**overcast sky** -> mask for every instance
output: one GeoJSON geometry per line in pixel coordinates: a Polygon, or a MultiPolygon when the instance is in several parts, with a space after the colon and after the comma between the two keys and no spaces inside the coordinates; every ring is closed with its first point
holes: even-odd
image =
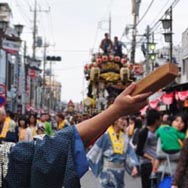
{"type": "MultiPolygon", "coordinates": [[[[67,101],[71,99],[75,102],[81,101],[85,96],[87,89],[87,83],[84,79],[83,66],[90,61],[90,53],[92,49],[96,52],[98,49],[98,45],[103,37],[104,33],[108,31],[108,23],[104,21],[107,20],[111,11],[112,21],[112,36],[121,36],[126,25],[132,24],[131,5],[131,0],[38,0],[38,9],[43,10],[49,10],[50,6],[50,12],[42,12],[38,13],[38,35],[46,39],[51,46],[48,49],[48,55],[58,55],[62,57],[62,62],[58,62],[52,66],[56,79],[62,83],[62,99],[67,101]]],[[[33,8],[34,0],[0,0],[0,2],[9,2],[13,11],[13,23],[21,23],[25,25],[23,36],[24,39],[28,41],[28,46],[31,47],[32,35],[32,24],[33,16],[30,10],[33,8]]],[[[173,10],[173,17],[174,43],[178,45],[181,41],[181,34],[188,26],[188,24],[186,20],[188,16],[188,0],[180,0],[173,10]]],[[[138,33],[143,34],[147,25],[151,25],[161,18],[165,11],[174,0],[155,0],[151,7],[151,8],[138,27],[138,33]]],[[[163,31],[159,28],[155,37],[158,46],[162,46],[166,45],[161,32],[163,31]]],[[[152,0],[142,0],[140,10],[140,16],[141,18],[152,0]]],[[[130,37],[124,37],[122,40],[128,44],[130,41],[130,37]]],[[[140,50],[138,49],[138,54],[136,58],[138,61],[142,59],[142,55],[140,55],[140,50]]],[[[38,49],[37,54],[42,57],[42,49],[38,49]]]]}

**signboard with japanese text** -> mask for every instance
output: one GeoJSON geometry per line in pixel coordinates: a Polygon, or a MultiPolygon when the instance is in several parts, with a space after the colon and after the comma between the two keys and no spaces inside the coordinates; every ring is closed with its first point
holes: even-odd
{"type": "Polygon", "coordinates": [[[2,41],[2,48],[7,52],[13,54],[15,54],[19,51],[21,44],[22,43],[18,42],[7,40],[6,39],[2,41]]]}

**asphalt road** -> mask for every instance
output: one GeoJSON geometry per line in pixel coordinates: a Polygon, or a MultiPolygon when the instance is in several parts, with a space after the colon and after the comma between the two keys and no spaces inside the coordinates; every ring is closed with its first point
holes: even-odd
{"type": "MultiPolygon", "coordinates": [[[[82,177],[81,182],[82,188],[100,188],[100,184],[99,184],[97,179],[93,176],[92,172],[90,170],[82,177]]],[[[126,184],[125,188],[141,188],[141,185],[140,178],[134,178],[130,177],[127,173],[125,176],[125,184],[126,184]]]]}

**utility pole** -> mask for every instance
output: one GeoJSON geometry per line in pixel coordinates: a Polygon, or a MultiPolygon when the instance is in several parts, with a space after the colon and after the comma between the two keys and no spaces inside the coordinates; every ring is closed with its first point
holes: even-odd
{"type": "Polygon", "coordinates": [[[34,5],[34,11],[32,12],[34,12],[33,27],[33,59],[37,58],[36,57],[36,41],[37,27],[37,0],[35,0],[34,5]]]}
{"type": "Polygon", "coordinates": [[[150,26],[148,25],[146,29],[146,73],[147,75],[150,71],[150,63],[149,52],[150,48],[149,50],[150,38],[150,26]]]}
{"type": "Polygon", "coordinates": [[[109,37],[111,40],[111,32],[112,22],[111,17],[111,13],[110,11],[109,18],[109,37]]]}
{"type": "Polygon", "coordinates": [[[170,18],[171,22],[170,27],[171,36],[170,45],[170,62],[173,63],[173,26],[172,22],[173,24],[172,19],[173,19],[172,12],[172,5],[169,10],[170,18]]]}
{"type": "Polygon", "coordinates": [[[133,63],[135,63],[135,59],[136,45],[136,39],[137,21],[139,13],[139,9],[141,1],[139,0],[132,0],[132,11],[133,19],[132,34],[132,40],[131,55],[130,59],[131,63],[135,64],[133,63]]]}
{"type": "MultiPolygon", "coordinates": [[[[50,10],[51,9],[45,10],[38,9],[38,5],[37,0],[35,0],[34,3],[34,10],[30,10],[33,12],[33,53],[32,58],[34,62],[36,60],[36,56],[37,40],[37,18],[38,12],[49,12],[50,10]]],[[[37,107],[37,85],[36,81],[31,78],[30,87],[31,85],[30,90],[30,102],[32,106],[32,99],[34,99],[34,102],[37,107]]]]}
{"type": "MultiPolygon", "coordinates": [[[[155,59],[152,59],[152,72],[154,69],[154,63],[155,59]]],[[[154,44],[154,32],[152,32],[152,44],[154,44]]],[[[152,53],[153,53],[153,52],[152,51],[152,53]]]]}
{"type": "Polygon", "coordinates": [[[25,84],[26,80],[26,72],[25,68],[26,62],[26,58],[27,50],[26,41],[24,41],[24,55],[22,65],[23,80],[22,87],[22,91],[21,95],[22,95],[21,99],[22,109],[22,114],[25,114],[26,97],[26,87],[25,89],[26,83],[25,84]]]}
{"type": "MultiPolygon", "coordinates": [[[[46,63],[47,63],[46,59],[47,49],[49,46],[46,42],[45,40],[44,47],[43,64],[43,77],[42,81],[43,79],[42,83],[43,87],[42,88],[42,93],[44,96],[45,92],[46,86],[45,88],[46,84],[46,74],[45,76],[46,72],[45,74],[46,70],[46,63]]],[[[41,107],[44,108],[45,104],[45,97],[42,97],[41,103],[42,101],[41,107]]]]}
{"type": "Polygon", "coordinates": [[[136,20],[136,15],[133,15],[133,21],[132,36],[132,42],[131,57],[131,63],[135,63],[135,58],[136,44],[136,22],[137,18],[136,20]]]}
{"type": "Polygon", "coordinates": [[[50,63],[50,78],[49,83],[50,81],[50,86],[49,97],[50,95],[49,102],[49,110],[52,109],[52,95],[53,97],[52,93],[53,89],[52,88],[52,61],[48,62],[50,63]]]}

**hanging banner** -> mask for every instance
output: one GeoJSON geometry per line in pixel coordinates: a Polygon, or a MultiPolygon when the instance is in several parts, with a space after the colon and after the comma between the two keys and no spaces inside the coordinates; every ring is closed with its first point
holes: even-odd
{"type": "Polygon", "coordinates": [[[162,98],[162,102],[167,105],[171,105],[173,102],[174,98],[174,94],[172,93],[167,93],[163,94],[162,98]]]}
{"type": "Polygon", "coordinates": [[[180,101],[183,101],[187,99],[188,97],[188,91],[179,91],[178,93],[178,97],[180,101]]]}
{"type": "Polygon", "coordinates": [[[145,115],[147,110],[149,106],[148,105],[146,106],[140,110],[141,115],[144,116],[145,115]]]}
{"type": "Polygon", "coordinates": [[[158,98],[157,100],[154,100],[149,102],[149,106],[153,109],[157,109],[159,102],[158,98]]]}

